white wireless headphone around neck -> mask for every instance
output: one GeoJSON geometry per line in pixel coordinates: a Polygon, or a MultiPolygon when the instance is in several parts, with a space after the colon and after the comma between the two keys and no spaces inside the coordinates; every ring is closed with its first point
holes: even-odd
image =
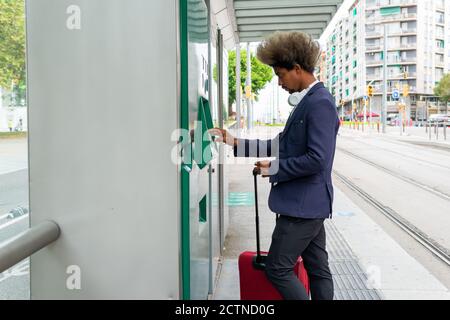
{"type": "Polygon", "coordinates": [[[300,92],[296,92],[290,95],[288,99],[288,104],[294,107],[298,105],[303,99],[305,96],[307,92],[306,88],[305,90],[304,90],[300,92]]]}

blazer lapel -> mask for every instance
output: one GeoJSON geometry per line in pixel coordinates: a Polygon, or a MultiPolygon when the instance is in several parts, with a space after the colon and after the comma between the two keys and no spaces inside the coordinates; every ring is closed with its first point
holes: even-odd
{"type": "Polygon", "coordinates": [[[298,115],[301,109],[302,110],[307,102],[308,96],[305,96],[303,99],[295,109],[289,118],[286,124],[284,131],[287,132],[288,129],[294,121],[295,119],[298,115]]]}

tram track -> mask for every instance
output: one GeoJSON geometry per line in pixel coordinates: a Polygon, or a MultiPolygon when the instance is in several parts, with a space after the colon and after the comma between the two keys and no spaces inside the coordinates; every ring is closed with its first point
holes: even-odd
{"type": "Polygon", "coordinates": [[[449,156],[450,148],[445,145],[438,142],[440,141],[428,141],[430,140],[423,141],[419,141],[400,139],[396,139],[394,140],[387,137],[385,137],[381,136],[380,139],[387,142],[398,145],[407,146],[411,147],[412,146],[418,146],[428,150],[432,149],[433,151],[445,156],[449,156]]]}
{"type": "Polygon", "coordinates": [[[423,184],[411,178],[405,176],[399,173],[387,168],[372,161],[359,156],[352,152],[345,149],[341,147],[337,147],[336,149],[343,153],[360,161],[364,163],[368,164],[397,178],[408,183],[424,190],[438,197],[447,201],[450,201],[450,195],[441,191],[437,190],[438,189],[423,184]]]}
{"type": "Polygon", "coordinates": [[[375,208],[386,217],[424,247],[441,261],[450,267],[450,253],[448,249],[444,247],[403,217],[401,215],[391,208],[386,206],[354,183],[347,177],[335,170],[333,170],[334,175],[345,185],[353,191],[360,197],[375,208]]]}
{"type": "Polygon", "coordinates": [[[394,139],[384,136],[380,135],[376,137],[383,141],[388,143],[405,147],[411,147],[418,146],[423,148],[423,150],[430,150],[432,149],[433,151],[438,153],[443,156],[449,156],[450,151],[450,147],[441,144],[440,145],[438,141],[435,142],[431,141],[425,141],[421,142],[417,141],[411,141],[403,139],[394,139]]]}
{"type": "MultiPolygon", "coordinates": [[[[363,143],[366,145],[364,146],[370,145],[370,147],[377,148],[375,149],[381,150],[394,154],[398,155],[412,159],[425,164],[441,168],[448,170],[450,170],[450,167],[437,163],[427,160],[416,157],[397,151],[395,151],[391,149],[382,147],[372,144],[367,144],[367,141],[362,141],[358,139],[351,139],[351,141],[353,141],[357,143],[363,143]]],[[[406,147],[411,147],[408,145],[399,144],[396,145],[400,145],[406,147]]]]}

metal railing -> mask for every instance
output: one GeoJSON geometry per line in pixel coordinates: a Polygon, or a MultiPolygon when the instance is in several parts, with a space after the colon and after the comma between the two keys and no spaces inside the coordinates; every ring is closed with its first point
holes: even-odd
{"type": "Polygon", "coordinates": [[[400,13],[398,14],[390,15],[386,15],[384,16],[380,14],[374,15],[371,16],[366,18],[367,22],[371,24],[375,23],[375,24],[383,22],[387,22],[400,20],[417,19],[417,13],[400,13]]]}
{"type": "Polygon", "coordinates": [[[442,124],[443,130],[443,135],[445,142],[447,139],[447,129],[450,125],[450,121],[449,120],[439,121],[432,121],[428,120],[425,126],[426,132],[426,134],[427,132],[429,137],[428,137],[431,142],[432,138],[432,131],[434,131],[434,135],[436,140],[439,140],[439,135],[440,127],[442,124]]]}
{"type": "Polygon", "coordinates": [[[1,273],[12,267],[21,261],[42,249],[58,239],[60,234],[60,228],[54,221],[45,221],[37,225],[4,242],[0,244],[0,273],[1,273]]]}
{"type": "MultiPolygon", "coordinates": [[[[382,80],[383,78],[383,74],[381,73],[376,73],[372,74],[367,74],[366,76],[367,80],[382,80]]],[[[398,73],[396,74],[392,73],[388,73],[388,80],[403,79],[404,79],[404,73],[398,73]]],[[[416,72],[408,72],[407,79],[414,78],[418,77],[416,72]]]]}
{"type": "Polygon", "coordinates": [[[384,48],[380,45],[366,45],[365,47],[366,51],[382,51],[383,49],[384,48]]]}
{"type": "Polygon", "coordinates": [[[401,5],[403,6],[411,4],[417,4],[418,0],[399,0],[395,1],[389,1],[389,3],[384,2],[380,1],[368,1],[366,4],[366,10],[380,9],[379,8],[379,7],[383,7],[401,5]]]}

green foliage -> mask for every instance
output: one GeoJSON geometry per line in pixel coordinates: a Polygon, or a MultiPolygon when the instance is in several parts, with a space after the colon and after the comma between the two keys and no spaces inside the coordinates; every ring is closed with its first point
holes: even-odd
{"type": "MultiPolygon", "coordinates": [[[[251,65],[252,87],[252,91],[255,95],[255,99],[258,100],[258,96],[260,91],[264,88],[266,84],[272,80],[274,74],[272,68],[262,63],[253,55],[251,55],[251,65]]],[[[228,69],[229,75],[229,107],[235,102],[236,94],[236,51],[229,51],[229,62],[228,69]]],[[[246,50],[241,50],[241,84],[243,92],[245,92],[245,84],[247,75],[246,60],[246,50]]]]}
{"type": "Polygon", "coordinates": [[[24,0],[0,0],[0,87],[10,90],[13,82],[15,85],[15,93],[20,96],[24,91],[26,83],[25,48],[26,43],[25,38],[25,25],[24,0]]]}
{"type": "Polygon", "coordinates": [[[450,101],[450,73],[445,75],[444,76],[435,88],[434,91],[435,95],[440,97],[442,101],[450,101]]]}

